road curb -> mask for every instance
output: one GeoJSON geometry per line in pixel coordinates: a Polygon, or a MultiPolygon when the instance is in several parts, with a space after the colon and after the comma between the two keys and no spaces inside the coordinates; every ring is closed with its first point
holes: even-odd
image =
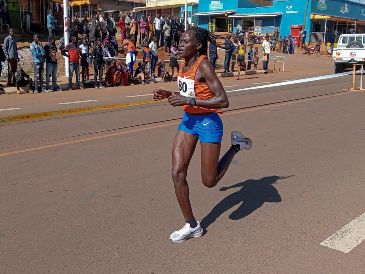
{"type": "Polygon", "coordinates": [[[91,107],[77,108],[60,110],[44,112],[25,114],[3,117],[0,118],[0,125],[15,122],[35,120],[41,119],[58,116],[64,116],[76,114],[89,113],[106,110],[109,110],[125,108],[145,105],[162,103],[157,101],[151,100],[143,100],[145,101],[140,101],[128,103],[115,104],[95,106],[91,107]]]}

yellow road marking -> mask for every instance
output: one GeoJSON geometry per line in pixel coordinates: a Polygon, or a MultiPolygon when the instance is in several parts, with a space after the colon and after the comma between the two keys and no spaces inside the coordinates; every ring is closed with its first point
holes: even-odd
{"type": "MultiPolygon", "coordinates": [[[[166,123],[159,125],[152,126],[129,130],[125,130],[125,131],[108,134],[70,141],[47,145],[18,150],[0,153],[0,158],[2,157],[11,156],[23,153],[31,152],[36,151],[68,145],[80,143],[102,139],[112,137],[124,135],[139,132],[158,128],[162,128],[170,126],[179,124],[181,122],[179,121],[176,122],[166,123]]],[[[242,113],[274,108],[279,107],[286,106],[299,103],[318,100],[326,98],[344,95],[352,93],[337,93],[339,94],[334,94],[318,97],[299,100],[290,102],[280,103],[274,105],[270,105],[254,108],[245,109],[234,111],[228,113],[224,113],[223,116],[227,116],[236,115],[242,113]]]]}
{"type": "Polygon", "coordinates": [[[153,100],[145,100],[143,101],[133,102],[129,103],[115,104],[98,106],[79,108],[52,111],[29,114],[24,114],[12,116],[4,117],[0,117],[0,124],[15,122],[26,121],[46,118],[56,116],[69,115],[85,113],[89,113],[104,110],[110,110],[124,108],[144,105],[151,104],[160,103],[153,100]]]}

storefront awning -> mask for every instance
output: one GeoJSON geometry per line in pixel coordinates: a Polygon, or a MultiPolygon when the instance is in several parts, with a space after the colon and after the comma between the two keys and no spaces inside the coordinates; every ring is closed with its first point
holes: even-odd
{"type": "MultiPolygon", "coordinates": [[[[145,7],[137,7],[133,9],[133,12],[139,12],[153,10],[167,9],[183,7],[185,5],[183,4],[175,4],[173,5],[165,5],[161,6],[145,7]]],[[[187,5],[196,5],[196,2],[188,2],[187,5]]]]}
{"type": "MultiPolygon", "coordinates": [[[[72,6],[87,5],[91,4],[91,0],[69,0],[69,5],[72,6]]],[[[52,2],[54,2],[58,3],[63,4],[63,0],[52,0],[52,2]]]]}
{"type": "Polygon", "coordinates": [[[282,15],[282,13],[280,12],[276,13],[264,13],[246,14],[239,14],[229,15],[230,18],[255,18],[272,17],[277,17],[282,15]]]}
{"type": "Polygon", "coordinates": [[[194,13],[194,16],[211,16],[218,15],[233,14],[237,12],[234,10],[223,10],[221,11],[216,11],[206,12],[202,12],[194,13]]]}
{"type": "Polygon", "coordinates": [[[311,14],[310,18],[312,19],[310,20],[327,20],[337,22],[347,22],[353,24],[357,24],[364,25],[365,23],[365,21],[363,20],[357,20],[344,17],[338,17],[326,15],[316,14],[311,14]]]}

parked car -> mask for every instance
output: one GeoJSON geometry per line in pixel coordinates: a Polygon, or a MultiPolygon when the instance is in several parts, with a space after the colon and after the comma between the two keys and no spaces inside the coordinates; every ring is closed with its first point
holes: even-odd
{"type": "Polygon", "coordinates": [[[365,34],[344,34],[339,37],[338,45],[337,43],[337,48],[333,49],[332,57],[333,57],[335,69],[335,73],[339,73],[343,72],[347,68],[352,67],[352,64],[356,63],[360,64],[365,63],[365,34]]]}

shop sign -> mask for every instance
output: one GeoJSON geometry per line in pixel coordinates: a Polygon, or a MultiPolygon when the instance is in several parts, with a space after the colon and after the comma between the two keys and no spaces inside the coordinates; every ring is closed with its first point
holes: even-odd
{"type": "Polygon", "coordinates": [[[348,4],[346,3],[345,5],[340,8],[340,12],[343,14],[348,14],[350,11],[348,4]]]}
{"type": "Polygon", "coordinates": [[[221,4],[221,1],[211,1],[209,5],[209,10],[213,11],[216,10],[223,10],[223,1],[221,4]]]}
{"type": "MultiPolygon", "coordinates": [[[[146,7],[159,7],[163,8],[164,6],[173,5],[183,5],[185,4],[185,0],[146,0],[146,7]]],[[[189,5],[194,4],[198,4],[198,0],[188,0],[188,3],[189,5]]]]}
{"type": "Polygon", "coordinates": [[[321,11],[327,10],[327,5],[326,0],[318,0],[317,7],[318,10],[323,10],[321,11]]]}

